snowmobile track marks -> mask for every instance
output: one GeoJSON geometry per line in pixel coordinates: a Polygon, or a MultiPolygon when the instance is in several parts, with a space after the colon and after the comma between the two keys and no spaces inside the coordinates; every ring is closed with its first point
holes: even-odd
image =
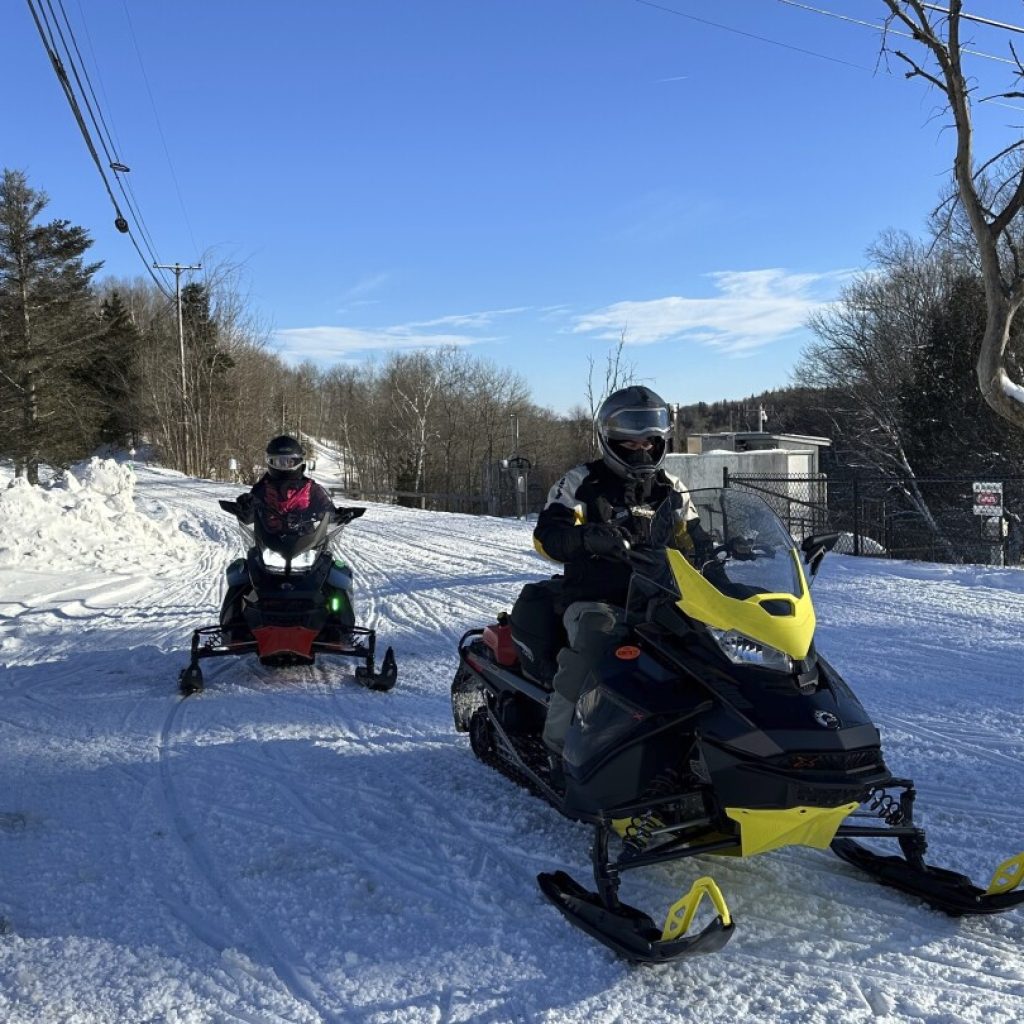
{"type": "MultiPolygon", "coordinates": [[[[325,995],[303,965],[301,956],[287,948],[287,940],[271,933],[249,909],[219,872],[214,859],[207,850],[198,829],[191,827],[175,786],[171,764],[179,721],[185,712],[186,699],[175,699],[165,720],[159,739],[159,769],[162,793],[168,816],[181,845],[199,872],[238,925],[255,940],[257,948],[262,950],[262,959],[296,1001],[314,1009],[324,1021],[339,1022],[345,1018],[341,1012],[328,1009],[325,995]]],[[[194,920],[194,910],[190,910],[183,920],[202,942],[208,944],[202,925],[194,920]]],[[[247,944],[233,940],[232,945],[243,947],[247,944]]],[[[218,954],[224,948],[214,945],[218,954]]]]}

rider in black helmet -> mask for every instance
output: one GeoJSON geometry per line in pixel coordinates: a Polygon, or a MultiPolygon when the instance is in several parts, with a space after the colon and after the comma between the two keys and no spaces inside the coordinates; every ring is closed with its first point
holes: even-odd
{"type": "Polygon", "coordinates": [[[247,494],[240,495],[236,502],[239,508],[241,522],[252,523],[255,503],[259,501],[271,510],[284,513],[309,509],[315,512],[325,512],[333,510],[334,506],[328,493],[323,487],[304,474],[306,468],[303,450],[299,441],[289,435],[280,435],[270,440],[266,448],[266,472],[247,494]]]}
{"type": "MultiPolygon", "coordinates": [[[[333,512],[335,507],[328,492],[320,485],[305,475],[306,466],[302,447],[298,440],[288,435],[280,435],[270,440],[266,448],[266,470],[250,491],[239,495],[236,500],[238,521],[247,524],[253,524],[257,504],[261,504],[270,514],[264,523],[273,523],[273,514],[278,513],[283,517],[289,513],[307,510],[325,513],[333,512]]],[[[238,559],[227,568],[228,588],[221,609],[221,626],[229,643],[236,632],[244,636],[246,631],[242,610],[243,595],[249,588],[248,578],[244,572],[245,559],[238,559]]]]}
{"type": "Polygon", "coordinates": [[[685,486],[662,468],[671,428],[669,411],[665,402],[650,388],[634,385],[614,392],[604,400],[594,420],[602,458],[570,469],[551,490],[534,532],[534,544],[541,553],[565,565],[562,601],[566,608],[563,619],[570,645],[559,653],[543,738],[552,756],[553,777],[560,775],[563,743],[584,680],[607,648],[626,637],[624,611],[631,569],[621,557],[629,543],[646,540],[653,512],[669,499],[676,517],[676,544],[684,551],[706,547],[709,541],[685,486]]]}

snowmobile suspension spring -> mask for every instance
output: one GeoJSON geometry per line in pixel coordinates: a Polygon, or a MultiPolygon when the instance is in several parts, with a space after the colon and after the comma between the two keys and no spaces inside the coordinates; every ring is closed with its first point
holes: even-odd
{"type": "Polygon", "coordinates": [[[900,801],[883,789],[877,789],[872,791],[869,798],[871,811],[875,812],[885,823],[891,826],[897,826],[903,823],[904,816],[900,801]]]}
{"type": "MultiPolygon", "coordinates": [[[[644,848],[650,840],[654,831],[663,827],[663,823],[653,811],[647,811],[641,815],[633,818],[625,830],[623,840],[639,849],[644,848]]],[[[650,781],[643,794],[643,800],[657,800],[678,794],[683,784],[683,774],[675,768],[667,768],[650,781]]]]}
{"type": "Polygon", "coordinates": [[[634,817],[626,828],[623,840],[639,849],[643,849],[649,841],[654,830],[661,827],[662,823],[656,818],[652,812],[647,812],[641,817],[634,817]]]}

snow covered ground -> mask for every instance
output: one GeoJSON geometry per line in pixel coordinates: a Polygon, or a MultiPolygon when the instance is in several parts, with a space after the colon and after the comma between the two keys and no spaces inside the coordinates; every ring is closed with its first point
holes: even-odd
{"type": "MultiPolygon", "coordinates": [[[[224,566],[241,551],[233,524],[215,503],[236,489],[142,466],[134,480],[102,462],[75,484],[44,491],[0,490],[0,1020],[8,1024],[313,1024],[317,1022],[730,1022],[981,1021],[992,1024],[1024,1021],[1024,912],[957,921],[869,881],[825,851],[784,850],[747,861],[708,860],[698,867],[718,879],[737,921],[737,934],[722,953],[671,967],[632,968],[572,927],[540,896],[535,873],[563,867],[588,884],[588,833],[476,761],[452,725],[448,696],[458,636],[508,607],[523,582],[549,572],[532,551],[528,524],[376,506],[347,530],[342,543],[357,572],[357,611],[399,655],[399,686],[384,695],[354,685],[349,663],[270,672],[248,658],[207,662],[207,691],[182,702],[175,689],[192,627],[215,619],[224,566]]],[[[830,558],[816,588],[820,647],[844,673],[881,727],[891,768],[916,779],[933,860],[987,882],[995,863],[1024,847],[1024,571],[830,558]]],[[[622,896],[658,915],[690,884],[695,865],[672,865],[627,875],[622,896]]]]}

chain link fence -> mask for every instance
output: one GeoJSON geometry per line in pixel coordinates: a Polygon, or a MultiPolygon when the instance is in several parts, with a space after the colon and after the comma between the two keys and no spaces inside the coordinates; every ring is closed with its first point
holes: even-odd
{"type": "Polygon", "coordinates": [[[798,541],[813,533],[838,532],[842,535],[836,551],[862,555],[937,562],[1020,565],[1024,551],[1024,478],[960,477],[929,478],[909,480],[883,477],[854,477],[829,480],[825,475],[801,476],[726,476],[723,484],[754,492],[766,500],[798,541]],[[1003,500],[1001,515],[976,515],[974,483],[1001,483],[1003,500]]]}

